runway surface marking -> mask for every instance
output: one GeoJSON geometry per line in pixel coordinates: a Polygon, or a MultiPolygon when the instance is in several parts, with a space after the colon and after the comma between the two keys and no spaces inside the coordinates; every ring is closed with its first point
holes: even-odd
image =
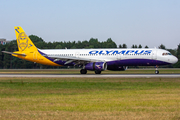
{"type": "Polygon", "coordinates": [[[16,77],[28,77],[26,78],[34,77],[49,78],[64,78],[62,77],[66,78],[68,77],[83,78],[81,77],[86,78],[158,78],[156,77],[160,78],[158,77],[163,78],[180,78],[180,74],[100,74],[102,75],[90,74],[83,75],[79,74],[80,75],[76,74],[47,74],[49,75],[45,74],[0,74],[1,79],[3,77],[11,77],[9,78],[16,77]]]}

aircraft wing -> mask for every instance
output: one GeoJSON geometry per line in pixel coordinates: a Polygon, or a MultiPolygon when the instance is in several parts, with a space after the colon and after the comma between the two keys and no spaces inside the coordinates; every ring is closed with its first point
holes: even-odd
{"type": "Polygon", "coordinates": [[[25,54],[14,52],[3,51],[1,52],[13,55],[17,55],[26,56],[26,54],[25,54]]]}
{"type": "Polygon", "coordinates": [[[101,60],[94,59],[82,58],[71,56],[59,56],[47,55],[49,56],[46,55],[45,57],[49,57],[54,59],[54,61],[63,60],[61,61],[66,61],[65,65],[70,63],[73,62],[77,64],[82,64],[92,62],[101,62],[101,60]]]}

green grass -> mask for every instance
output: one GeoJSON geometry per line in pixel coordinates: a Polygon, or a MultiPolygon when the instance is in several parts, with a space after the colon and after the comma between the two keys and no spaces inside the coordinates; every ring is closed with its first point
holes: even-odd
{"type": "Polygon", "coordinates": [[[7,78],[0,78],[0,119],[154,119],[180,119],[180,78],[52,78],[7,78]]]}

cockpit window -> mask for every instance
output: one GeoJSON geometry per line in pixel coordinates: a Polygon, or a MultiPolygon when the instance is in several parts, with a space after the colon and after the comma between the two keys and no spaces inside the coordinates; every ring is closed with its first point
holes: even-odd
{"type": "Polygon", "coordinates": [[[168,53],[168,55],[173,55],[170,53],[168,53]]]}
{"type": "Polygon", "coordinates": [[[163,56],[168,55],[173,55],[170,53],[162,53],[163,56]]]}

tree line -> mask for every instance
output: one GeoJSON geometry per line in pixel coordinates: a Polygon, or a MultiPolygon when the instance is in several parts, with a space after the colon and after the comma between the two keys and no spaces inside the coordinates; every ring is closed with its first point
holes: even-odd
{"type": "MultiPolygon", "coordinates": [[[[35,35],[30,35],[29,37],[38,49],[71,49],[92,48],[127,48],[127,45],[125,44],[121,44],[117,47],[117,44],[110,38],[109,38],[105,41],[101,42],[97,40],[99,39],[94,38],[91,38],[88,42],[87,40],[81,41],[75,41],[69,42],[71,41],[65,42],[67,41],[61,42],[46,42],[41,38],[35,35]]],[[[23,69],[42,68],[59,68],[61,67],[48,66],[37,64],[11,56],[11,55],[0,52],[0,68],[3,69],[18,69],[16,68],[23,69]]],[[[11,52],[18,51],[17,42],[16,40],[12,40],[12,41],[5,45],[1,45],[0,43],[0,47],[1,51],[9,51],[11,52]]],[[[162,43],[159,47],[159,48],[168,50],[169,51],[179,59],[180,57],[180,43],[177,48],[178,49],[166,49],[166,48],[162,43]]],[[[176,64],[168,66],[166,67],[171,67],[178,68],[180,67],[180,63],[179,60],[176,64]]],[[[132,45],[131,48],[143,48],[140,44],[138,45],[132,45]]],[[[144,48],[148,48],[147,44],[144,48]]]]}

